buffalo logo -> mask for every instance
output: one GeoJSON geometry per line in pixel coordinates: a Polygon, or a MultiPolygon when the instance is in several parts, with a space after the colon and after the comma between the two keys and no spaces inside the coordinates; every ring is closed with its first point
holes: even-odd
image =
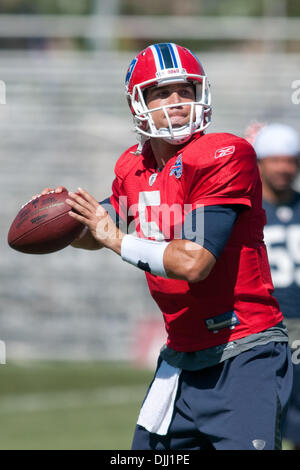
{"type": "Polygon", "coordinates": [[[134,69],[138,60],[137,58],[134,58],[130,64],[128,69],[127,72],[125,80],[125,85],[128,86],[134,69]]]}
{"type": "Polygon", "coordinates": [[[181,177],[182,175],[182,154],[180,154],[177,159],[175,163],[171,168],[169,175],[170,176],[175,175],[175,176],[177,179],[181,177]]]}

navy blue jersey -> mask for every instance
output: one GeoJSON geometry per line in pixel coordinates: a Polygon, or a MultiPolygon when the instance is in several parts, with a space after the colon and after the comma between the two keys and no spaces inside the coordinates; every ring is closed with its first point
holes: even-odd
{"type": "Polygon", "coordinates": [[[264,230],[265,242],[267,246],[269,259],[274,287],[274,295],[278,300],[282,312],[285,317],[300,317],[300,193],[295,193],[292,201],[288,204],[273,205],[263,200],[263,206],[266,212],[267,218],[267,224],[264,230]]]}

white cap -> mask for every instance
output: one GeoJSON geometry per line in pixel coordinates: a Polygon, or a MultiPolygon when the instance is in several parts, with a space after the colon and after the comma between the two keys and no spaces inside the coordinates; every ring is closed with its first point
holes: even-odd
{"type": "Polygon", "coordinates": [[[296,130],[286,125],[274,123],[262,128],[257,135],[253,145],[258,158],[260,159],[273,156],[285,156],[300,157],[300,140],[299,135],[296,130]]]}

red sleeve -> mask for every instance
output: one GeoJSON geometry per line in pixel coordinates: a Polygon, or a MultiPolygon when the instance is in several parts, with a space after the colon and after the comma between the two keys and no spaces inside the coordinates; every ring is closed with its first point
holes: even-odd
{"type": "Polygon", "coordinates": [[[116,212],[123,221],[127,220],[127,198],[125,193],[123,189],[122,181],[117,175],[113,182],[112,187],[112,194],[110,197],[110,202],[111,204],[114,208],[116,212]]]}
{"type": "Polygon", "coordinates": [[[188,198],[187,202],[193,205],[206,205],[239,204],[252,207],[252,197],[259,175],[256,160],[256,155],[252,147],[243,139],[237,139],[234,143],[230,151],[230,147],[225,147],[224,155],[218,150],[211,153],[211,158],[207,159],[204,165],[200,159],[194,159],[195,163],[190,166],[188,178],[189,184],[187,190],[188,198]],[[228,154],[226,156],[226,148],[229,148],[228,154]]]}
{"type": "Polygon", "coordinates": [[[112,194],[110,197],[110,202],[116,212],[122,220],[128,223],[131,218],[128,215],[128,209],[127,196],[126,192],[124,188],[124,181],[126,176],[135,165],[135,161],[136,157],[133,155],[133,151],[136,149],[137,145],[130,148],[123,153],[119,158],[116,163],[115,168],[115,178],[112,184],[112,194]]]}

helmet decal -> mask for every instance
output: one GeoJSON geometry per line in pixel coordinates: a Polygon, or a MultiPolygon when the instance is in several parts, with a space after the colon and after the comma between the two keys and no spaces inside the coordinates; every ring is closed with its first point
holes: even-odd
{"type": "Polygon", "coordinates": [[[135,67],[137,62],[138,62],[138,58],[136,57],[135,57],[130,64],[126,75],[125,82],[126,86],[127,86],[129,82],[135,67]]]}
{"type": "Polygon", "coordinates": [[[150,46],[152,50],[155,60],[158,71],[167,68],[176,68],[181,67],[181,62],[178,53],[176,58],[176,54],[175,49],[171,43],[163,43],[159,44],[155,44],[154,46],[150,46]]]}

